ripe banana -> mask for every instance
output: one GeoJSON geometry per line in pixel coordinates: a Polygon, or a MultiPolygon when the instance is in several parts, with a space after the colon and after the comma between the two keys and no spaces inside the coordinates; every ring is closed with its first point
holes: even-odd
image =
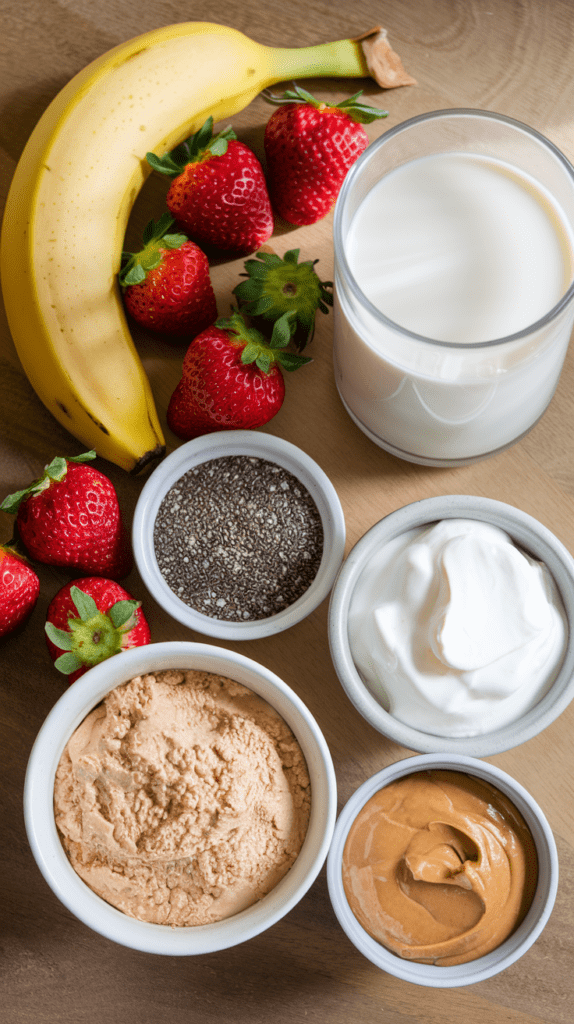
{"type": "Polygon", "coordinates": [[[36,393],[58,421],[88,448],[129,471],[136,472],[165,453],[165,444],[149,383],[126,324],[117,279],[126,225],[134,201],[149,171],[144,155],[149,151],[160,154],[174,148],[212,115],[216,123],[244,108],[263,88],[286,79],[323,75],[362,76],[369,74],[363,44],[349,40],[296,49],[278,49],[259,45],[237,31],[214,23],[192,22],[163,27],[122,43],[87,66],[60,91],[37,124],[18,163],[8,197],[2,229],[0,267],[3,294],[10,328],[21,363],[36,393]]]}

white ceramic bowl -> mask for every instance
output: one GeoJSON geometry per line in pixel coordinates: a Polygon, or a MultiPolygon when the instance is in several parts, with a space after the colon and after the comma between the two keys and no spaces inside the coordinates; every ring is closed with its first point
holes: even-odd
{"type": "Polygon", "coordinates": [[[488,498],[460,495],[449,495],[425,499],[402,507],[379,521],[356,543],[344,563],[333,587],[329,610],[329,641],[332,660],[339,679],[349,698],[360,713],[375,729],[403,746],[415,751],[430,753],[439,751],[482,757],[493,755],[521,744],[539,733],[554,721],[570,703],[574,695],[574,559],[554,534],[531,516],[513,506],[488,498]],[[406,725],[388,713],[369,688],[356,668],[351,652],[347,625],[350,602],[361,573],[377,550],[406,531],[447,518],[468,518],[485,521],[507,532],[516,544],[547,565],[558,587],[569,623],[567,647],[560,671],[551,687],[537,705],[512,724],[497,730],[469,737],[448,737],[434,735],[406,725]]]}
{"type": "Polygon", "coordinates": [[[24,789],[24,809],[27,834],[34,857],[49,886],[68,909],[95,931],[121,944],[144,952],[172,955],[196,955],[231,947],[255,936],[277,922],[299,902],[314,881],[326,858],[336,817],[336,781],[330,752],[318,725],[299,697],[276,675],[261,665],[239,654],[206,644],[187,642],[165,642],[127,650],[93,667],[66,691],[50,712],[41,728],[30,754],[24,789]],[[59,759],[70,736],[93,707],[113,688],[141,673],[169,668],[174,669],[195,668],[224,675],[247,686],[273,706],[292,729],[305,755],[310,776],[312,793],[310,822],[304,844],[292,867],[275,888],[258,903],[230,918],[204,926],[176,928],[134,920],[98,897],[73,870],[61,845],[55,825],[53,805],[54,778],[59,759]]]}
{"type": "Polygon", "coordinates": [[[175,619],[194,631],[222,639],[245,640],[272,635],[296,624],[312,612],[328,595],[343,558],[345,542],[345,522],[341,504],[333,485],[318,464],[296,446],[278,437],[256,431],[239,430],[210,433],[181,445],[153,471],[143,488],[135,509],[132,532],[134,557],[144,584],[157,602],[175,619]],[[274,462],[298,478],[311,495],[321,516],[324,535],[323,555],[316,577],[303,595],[285,610],[264,619],[241,622],[230,622],[207,616],[190,607],[170,589],[159,568],[154,548],[153,534],[155,521],[161,502],[171,487],[190,469],[213,458],[248,455],[274,462]]]}
{"type": "Polygon", "coordinates": [[[351,797],[338,818],[327,862],[327,876],[330,898],[336,915],[343,929],[356,948],[377,967],[398,978],[427,987],[449,988],[472,984],[494,976],[519,959],[539,937],[551,914],[557,891],[559,868],[555,841],[545,815],[531,796],[517,781],[497,767],[476,758],[437,753],[410,757],[395,763],[374,775],[359,787],[351,797]],[[368,800],[383,787],[408,774],[429,769],[445,769],[474,775],[496,787],[510,799],[526,821],[535,842],[538,859],[538,883],[530,909],[516,931],[497,948],[486,955],[468,963],[452,966],[422,964],[405,960],[386,949],[366,932],[355,917],[347,901],[342,880],[342,857],[349,829],[357,815],[368,800]]]}

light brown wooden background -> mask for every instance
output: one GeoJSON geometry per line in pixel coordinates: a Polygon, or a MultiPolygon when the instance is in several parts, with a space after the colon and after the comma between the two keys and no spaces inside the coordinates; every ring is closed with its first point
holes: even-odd
{"type": "MultiPolygon", "coordinates": [[[[152,957],[125,949],[94,934],[62,907],[44,882],[31,856],[22,821],[22,788],[28,754],[42,720],[66,687],[49,660],[42,635],[47,603],[69,576],[42,566],[40,599],[26,630],[1,647],[0,743],[1,783],[0,1015],[7,1024],[142,1024],[234,1021],[238,1024],[308,1024],[328,1021],[334,1024],[442,1024],[453,1019],[468,1024],[570,1024],[574,1019],[574,755],[572,744],[574,705],[540,737],[492,760],[524,784],[545,809],[557,841],[562,872],[556,906],[545,932],[524,958],[498,977],[467,989],[427,990],[392,979],[363,959],[341,932],[330,906],[324,871],[301,903],[276,927],[241,947],[196,959],[152,957]]],[[[75,72],[115,44],[151,28],[182,20],[208,20],[232,25],[266,45],[295,46],[353,36],[381,22],[419,86],[383,93],[372,81],[312,80],[307,86],[325,99],[341,99],[362,86],[371,101],[389,110],[389,118],[367,128],[371,139],[405,118],[430,110],[456,106],[494,109],[525,121],[544,133],[574,160],[574,5],[566,0],[330,0],[204,0],[2,0],[0,7],[0,191],[4,197],[25,141],[48,102],[75,72]]],[[[314,363],[288,379],[285,406],[267,429],[301,446],[330,476],[344,505],[349,547],[380,517],[411,500],[442,493],[474,493],[510,502],[536,516],[574,551],[574,351],[570,352],[556,396],[542,421],[518,446],[495,458],[461,470],[424,469],[392,459],[368,441],[345,415],[332,380],[330,316],[321,318],[313,345],[314,363]]],[[[302,696],[323,728],[335,762],[341,805],[369,774],[410,753],[391,744],[365,724],[344,696],[328,657],[326,601],[308,620],[279,637],[241,644],[238,649],[275,670],[302,696]]],[[[3,314],[0,320],[1,498],[36,477],[54,454],[78,454],[83,447],[50,417],[23,376],[3,314]]],[[[178,376],[183,352],[137,336],[162,418],[178,376]]],[[[317,268],[324,280],[332,277],[331,217],[316,226],[279,232],[273,241],[278,253],[300,245],[304,258],[321,258],[317,268]]],[[[158,610],[134,571],[126,586],[144,601],[154,640],[189,639],[189,633],[158,610]]],[[[259,98],[232,121],[239,135],[261,155],[263,128],[271,109],[259,98]]],[[[132,235],[162,209],[165,183],[151,178],[133,212],[132,235]]],[[[97,464],[115,483],[129,524],[142,483],[101,459],[97,464]]],[[[212,274],[221,313],[227,311],[242,260],[215,265],[212,274]]],[[[11,517],[0,515],[0,543],[11,536],[11,517]]]]}

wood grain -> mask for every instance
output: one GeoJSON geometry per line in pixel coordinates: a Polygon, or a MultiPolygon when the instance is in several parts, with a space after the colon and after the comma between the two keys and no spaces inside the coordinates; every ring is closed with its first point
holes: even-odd
{"type": "MultiPolygon", "coordinates": [[[[574,706],[539,737],[491,760],[523,782],[544,808],[557,839],[561,872],[558,901],[546,930],[524,958],[498,977],[464,989],[423,990],[380,973],[353,948],[339,928],[330,905],[324,871],[301,903],[268,933],[229,951],[194,959],[152,957],[125,949],[92,933],[61,905],[40,876],[25,837],[21,795],[28,754],[42,721],[65,688],[44,647],[43,627],[48,601],[68,578],[63,571],[40,567],[41,598],[25,630],[1,644],[0,762],[2,767],[1,1015],[6,1024],[100,1024],[105,1021],[140,1024],[235,1021],[239,1024],[341,1023],[440,1024],[453,1019],[470,1024],[572,1024],[574,999],[574,756],[572,749],[574,706]]],[[[20,4],[2,0],[0,54],[0,194],[5,197],[16,163],[31,130],[50,100],[76,71],[115,44],[154,27],[182,20],[208,20],[229,24],[268,45],[296,46],[356,35],[382,20],[407,69],[418,79],[418,86],[382,93],[372,81],[315,80],[308,87],[322,98],[341,98],[362,86],[371,101],[389,110],[388,118],[367,128],[371,139],[408,117],[433,109],[465,106],[495,110],[525,121],[544,133],[574,160],[574,17],[570,0],[386,0],[359,0],[351,4],[305,0],[259,3],[254,0],[153,0],[140,5],[124,0],[29,0],[20,4]]],[[[330,476],[341,498],[347,523],[347,550],[380,517],[414,499],[445,493],[474,493],[510,502],[540,519],[574,551],[574,354],[570,350],[554,400],[540,423],[521,443],[498,457],[458,470],[426,469],[395,460],[370,443],[344,413],[332,378],[330,315],[319,320],[313,348],[314,363],[288,380],[285,407],[266,429],[304,448],[330,476]]],[[[335,761],[340,807],[359,784],[379,768],[411,753],[385,740],[362,720],[343,694],[328,656],[326,602],[307,620],[278,637],[233,646],[279,673],[301,696],[321,724],[335,761]]],[[[54,454],[77,454],[82,448],[43,408],[24,377],[3,314],[0,310],[0,499],[37,476],[54,454]]],[[[135,333],[163,421],[169,397],[179,377],[182,351],[135,333]]],[[[331,217],[309,228],[279,230],[272,242],[279,253],[298,246],[305,258],[319,258],[319,275],[332,278],[331,217]]],[[[190,634],[161,611],[134,572],[125,585],[143,597],[154,640],[188,639],[190,634]]],[[[260,97],[233,120],[237,133],[260,154],[268,107],[260,97]]],[[[134,209],[128,233],[134,238],[163,202],[165,184],[150,178],[134,209]]],[[[227,310],[243,261],[222,259],[211,268],[220,311],[227,310]]],[[[129,523],[142,484],[108,463],[97,463],[114,481],[129,523]]],[[[11,536],[12,519],[0,513],[0,543],[11,536]]]]}

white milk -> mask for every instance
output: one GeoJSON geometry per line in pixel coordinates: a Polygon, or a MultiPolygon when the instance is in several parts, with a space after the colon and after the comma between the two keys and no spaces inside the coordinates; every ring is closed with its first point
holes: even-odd
{"type": "Polygon", "coordinates": [[[349,267],[368,304],[358,302],[336,268],[336,287],[334,360],[337,385],[348,411],[366,433],[385,448],[418,461],[466,461],[507,446],[529,430],[546,408],[557,383],[571,331],[571,312],[514,341],[484,345],[523,331],[547,315],[567,291],[573,276],[574,240],[564,215],[541,185],[506,163],[473,153],[449,152],[413,159],[382,177],[359,204],[343,242],[349,267]],[[393,328],[395,324],[432,342],[420,340],[393,328]],[[377,318],[369,302],[393,324],[377,318]]]}

